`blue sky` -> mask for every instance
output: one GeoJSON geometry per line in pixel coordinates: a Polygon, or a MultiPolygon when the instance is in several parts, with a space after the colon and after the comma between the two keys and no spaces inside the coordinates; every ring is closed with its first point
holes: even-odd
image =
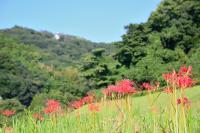
{"type": "Polygon", "coordinates": [[[32,28],[38,30],[47,30],[54,33],[59,32],[67,34],[80,36],[92,41],[99,42],[110,42],[117,41],[121,40],[121,36],[125,33],[124,26],[125,26],[131,23],[138,23],[145,22],[148,18],[151,12],[155,10],[161,0],[0,0],[0,28],[9,28],[17,25],[32,28]]]}

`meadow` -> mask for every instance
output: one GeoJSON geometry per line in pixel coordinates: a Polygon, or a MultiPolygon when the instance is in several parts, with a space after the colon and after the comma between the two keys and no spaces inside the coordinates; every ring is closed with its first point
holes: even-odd
{"type": "MultiPolygon", "coordinates": [[[[156,93],[148,95],[139,97],[128,97],[124,99],[106,100],[104,99],[100,102],[86,105],[72,112],[64,112],[47,116],[41,117],[44,119],[34,119],[32,112],[28,111],[26,113],[27,115],[20,119],[13,119],[12,132],[21,133],[131,133],[135,132],[140,133],[157,133],[164,132],[166,133],[175,132],[173,128],[173,121],[170,120],[170,107],[169,103],[170,99],[169,95],[163,92],[156,92],[156,93]]],[[[200,130],[200,86],[196,86],[186,90],[186,94],[191,101],[191,105],[189,109],[187,109],[187,132],[194,133],[198,133],[200,130]]],[[[184,127],[179,127],[179,132],[183,132],[184,127]]],[[[179,118],[179,126],[181,126],[182,118],[179,118]]],[[[5,128],[2,132],[9,131],[5,128]]]]}
{"type": "Polygon", "coordinates": [[[167,84],[168,85],[161,89],[158,82],[153,83],[144,83],[140,86],[147,90],[139,90],[135,88],[135,82],[127,79],[124,79],[115,83],[114,85],[110,85],[106,88],[102,90],[103,96],[99,102],[95,98],[95,94],[91,93],[81,99],[73,102],[65,108],[61,105],[59,101],[52,99],[47,99],[45,107],[38,112],[34,112],[26,109],[22,116],[14,117],[16,111],[12,110],[5,110],[1,112],[5,119],[6,120],[13,117],[11,126],[7,124],[5,120],[5,124],[1,130],[1,132],[12,133],[10,132],[19,133],[67,133],[65,132],[74,133],[133,133],[131,132],[142,133],[196,133],[200,132],[200,86],[191,87],[198,82],[192,79],[192,66],[180,68],[179,73],[174,70],[172,72],[163,74],[163,77],[167,84]],[[140,96],[140,93],[144,93],[145,91],[146,95],[140,96]]]}

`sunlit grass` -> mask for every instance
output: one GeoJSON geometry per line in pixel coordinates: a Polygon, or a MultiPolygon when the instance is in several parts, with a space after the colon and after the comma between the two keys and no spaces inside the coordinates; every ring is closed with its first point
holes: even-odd
{"type": "MultiPolygon", "coordinates": [[[[154,132],[173,132],[173,128],[170,120],[169,119],[169,95],[162,92],[158,92],[153,94],[139,97],[130,97],[127,104],[127,99],[103,100],[95,105],[98,105],[100,110],[96,112],[88,110],[88,105],[83,106],[83,107],[72,112],[67,112],[67,111],[63,114],[55,114],[50,116],[46,115],[44,121],[36,121],[32,116],[32,112],[27,110],[26,114],[28,114],[22,118],[13,121],[12,130],[15,133],[62,133],[108,133],[116,133],[120,132],[125,133],[142,132],[146,133],[147,132],[151,133],[154,132]]],[[[197,133],[200,131],[200,87],[198,86],[186,90],[186,94],[191,101],[191,107],[188,111],[187,123],[188,132],[197,133]]]]}

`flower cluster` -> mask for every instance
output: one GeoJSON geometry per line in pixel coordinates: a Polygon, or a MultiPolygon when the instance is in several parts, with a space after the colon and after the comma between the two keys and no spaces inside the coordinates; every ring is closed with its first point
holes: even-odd
{"type": "Polygon", "coordinates": [[[75,108],[76,109],[80,108],[81,107],[85,104],[88,104],[93,102],[94,100],[94,96],[92,95],[88,95],[79,100],[75,101],[71,103],[71,107],[75,108]]]}
{"type": "Polygon", "coordinates": [[[181,104],[181,103],[185,105],[185,104],[189,104],[190,102],[188,98],[186,97],[182,97],[184,98],[178,98],[177,100],[177,104],[181,104]]]}
{"type": "Polygon", "coordinates": [[[110,85],[105,89],[102,91],[103,94],[107,96],[109,96],[113,93],[122,94],[122,95],[127,94],[132,94],[137,92],[135,88],[133,86],[134,82],[131,81],[127,79],[123,79],[125,80],[122,80],[118,82],[114,85],[110,85]]]}
{"type": "Polygon", "coordinates": [[[99,106],[93,103],[89,105],[88,108],[90,111],[94,112],[98,112],[99,110],[99,106]]]}
{"type": "Polygon", "coordinates": [[[169,87],[168,87],[164,89],[164,92],[170,94],[168,93],[173,93],[173,89],[169,87]]]}
{"type": "MultiPolygon", "coordinates": [[[[176,96],[177,94],[173,92],[176,88],[184,89],[190,87],[195,83],[193,79],[191,78],[192,70],[192,66],[187,67],[189,68],[182,66],[184,67],[180,67],[179,71],[177,73],[174,69],[172,73],[168,73],[164,74],[163,75],[164,80],[167,82],[168,86],[164,90],[165,93],[172,93],[176,96]]],[[[176,102],[177,104],[190,105],[190,102],[187,97],[184,96],[184,91],[181,91],[181,93],[182,97],[177,99],[176,102]]]]}
{"type": "Polygon", "coordinates": [[[14,115],[16,112],[13,110],[5,109],[7,110],[4,110],[0,113],[3,115],[8,117],[14,115]]]}
{"type": "Polygon", "coordinates": [[[34,115],[33,113],[33,118],[37,119],[35,120],[43,121],[44,119],[45,118],[41,115],[37,113],[35,113],[34,115]]]}
{"type": "Polygon", "coordinates": [[[181,67],[179,71],[180,72],[176,72],[175,70],[171,73],[169,73],[163,74],[163,77],[166,82],[171,86],[173,87],[175,86],[179,88],[186,88],[191,87],[194,83],[194,82],[190,76],[191,76],[192,66],[187,67],[189,68],[185,67],[181,67]]]}
{"type": "Polygon", "coordinates": [[[158,81],[154,86],[149,83],[144,83],[143,82],[142,87],[149,91],[155,91],[160,85],[160,83],[158,81]]]}
{"type": "Polygon", "coordinates": [[[61,107],[59,102],[57,100],[49,99],[48,101],[47,99],[46,106],[46,108],[42,111],[46,114],[56,113],[61,111],[61,107]]]}

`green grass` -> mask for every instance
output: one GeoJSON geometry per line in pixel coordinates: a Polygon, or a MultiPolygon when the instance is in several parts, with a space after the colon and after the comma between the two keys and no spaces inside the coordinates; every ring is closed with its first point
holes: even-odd
{"type": "MultiPolygon", "coordinates": [[[[148,133],[173,132],[172,122],[169,117],[170,113],[170,107],[169,94],[158,92],[153,94],[139,97],[130,97],[125,99],[111,100],[103,100],[97,104],[99,107],[100,111],[96,112],[92,112],[88,110],[88,105],[85,106],[78,110],[71,112],[66,111],[63,115],[59,115],[45,116],[45,120],[41,122],[36,120],[32,117],[31,112],[27,112],[27,115],[20,119],[14,120],[12,125],[14,133],[130,133],[137,132],[148,133]]],[[[200,86],[197,86],[186,90],[186,95],[191,101],[191,109],[186,110],[187,114],[187,122],[188,132],[195,133],[200,133],[200,86]]],[[[184,132],[180,128],[180,133],[184,132]]]]}

